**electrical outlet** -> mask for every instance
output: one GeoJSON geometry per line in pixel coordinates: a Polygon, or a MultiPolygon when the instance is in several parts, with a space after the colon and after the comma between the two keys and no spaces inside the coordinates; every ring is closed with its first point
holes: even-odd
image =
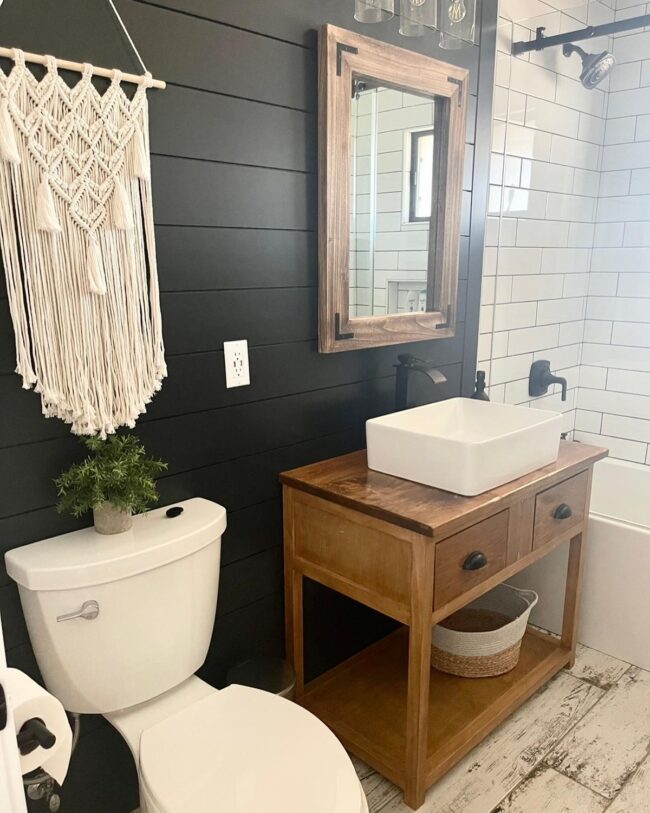
{"type": "Polygon", "coordinates": [[[224,342],[224,351],[226,382],[226,387],[231,388],[250,385],[250,380],[248,350],[247,340],[238,340],[236,341],[224,342]]]}

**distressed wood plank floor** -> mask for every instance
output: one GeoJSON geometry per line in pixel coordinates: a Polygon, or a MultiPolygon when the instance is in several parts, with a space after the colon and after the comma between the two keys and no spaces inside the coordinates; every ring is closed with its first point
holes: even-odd
{"type": "Polygon", "coordinates": [[[582,813],[601,813],[608,803],[604,798],[551,768],[545,766],[536,770],[519,785],[504,802],[494,809],[494,813],[561,813],[573,813],[578,810],[582,813]]]}
{"type": "Polygon", "coordinates": [[[565,774],[609,799],[613,799],[647,756],[650,746],[650,673],[633,667],[628,670],[612,688],[594,711],[585,716],[569,735],[560,742],[549,756],[548,764],[565,774]]]}
{"type": "MultiPolygon", "coordinates": [[[[568,674],[560,674],[557,679],[551,682],[491,734],[428,792],[422,813],[488,813],[512,791],[541,761],[557,740],[569,731],[602,696],[603,691],[568,674]]],[[[400,794],[386,805],[371,808],[371,813],[381,810],[387,813],[410,813],[400,794]]]]}
{"type": "Polygon", "coordinates": [[[635,813],[635,811],[646,811],[650,806],[650,756],[642,764],[637,771],[630,779],[618,796],[616,797],[609,808],[607,808],[607,813],[635,813]]]}
{"type": "MultiPolygon", "coordinates": [[[[605,654],[579,645],[574,669],[561,672],[431,789],[418,813],[650,813],[650,674],[605,654]]],[[[401,791],[360,761],[353,760],[368,799],[370,813],[412,813],[403,801],[401,791]]]]}

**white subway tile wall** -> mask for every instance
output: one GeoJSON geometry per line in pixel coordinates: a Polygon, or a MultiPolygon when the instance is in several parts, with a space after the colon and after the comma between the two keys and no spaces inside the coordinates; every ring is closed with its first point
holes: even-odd
{"type": "Polygon", "coordinates": [[[618,64],[610,78],[594,91],[586,91],[579,82],[580,63],[578,57],[564,58],[560,47],[515,57],[510,54],[512,40],[531,38],[537,26],[545,25],[547,35],[650,12],[650,3],[604,0],[575,8],[564,0],[501,0],[494,110],[492,171],[479,346],[479,365],[487,370],[493,399],[565,412],[564,428],[577,439],[609,446],[612,456],[650,464],[650,29],[589,41],[587,51],[613,50],[618,64]],[[548,357],[554,370],[569,379],[569,399],[562,404],[557,386],[537,400],[528,396],[528,375],[531,361],[548,357]]]}
{"type": "MultiPolygon", "coordinates": [[[[589,425],[576,426],[576,436],[586,439],[599,434],[615,456],[650,464],[650,294],[650,129],[649,125],[650,95],[647,66],[650,55],[650,31],[646,30],[613,37],[612,47],[618,63],[611,80],[607,103],[600,190],[596,219],[599,237],[593,248],[587,311],[590,329],[585,331],[578,407],[590,411],[589,425]]],[[[616,19],[648,12],[647,4],[618,3],[616,19]]]]}
{"type": "MultiPolygon", "coordinates": [[[[424,98],[386,88],[361,94],[355,105],[352,126],[351,141],[354,164],[352,198],[350,281],[350,307],[354,316],[382,315],[387,309],[386,293],[390,285],[417,290],[426,287],[429,231],[426,222],[409,223],[405,212],[404,189],[408,187],[409,173],[407,139],[412,130],[427,130],[433,127],[433,105],[424,98]]],[[[466,164],[471,167],[471,154],[466,164]]],[[[408,304],[400,300],[405,310],[408,304]]]]}

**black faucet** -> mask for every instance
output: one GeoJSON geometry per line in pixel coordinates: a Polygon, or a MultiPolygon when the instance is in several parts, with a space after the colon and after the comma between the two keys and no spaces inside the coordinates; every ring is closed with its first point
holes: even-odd
{"type": "Polygon", "coordinates": [[[552,384],[560,384],[562,388],[562,401],[567,401],[567,382],[566,378],[555,376],[550,369],[550,362],[547,360],[540,360],[535,362],[531,366],[529,380],[529,395],[535,397],[543,395],[548,392],[548,387],[552,384]]]}
{"type": "Polygon", "coordinates": [[[424,374],[435,384],[443,383],[447,381],[447,377],[430,363],[422,360],[410,354],[402,354],[397,356],[399,363],[395,365],[396,373],[395,411],[401,411],[407,408],[408,382],[410,372],[418,372],[424,374]]]}

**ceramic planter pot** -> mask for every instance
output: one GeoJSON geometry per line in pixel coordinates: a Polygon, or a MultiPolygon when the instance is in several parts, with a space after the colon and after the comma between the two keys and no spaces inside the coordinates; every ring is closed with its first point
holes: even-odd
{"type": "Polygon", "coordinates": [[[109,502],[105,502],[93,509],[94,523],[95,531],[100,534],[109,535],[121,533],[128,530],[132,527],[133,519],[131,511],[120,508],[109,502]]]}

